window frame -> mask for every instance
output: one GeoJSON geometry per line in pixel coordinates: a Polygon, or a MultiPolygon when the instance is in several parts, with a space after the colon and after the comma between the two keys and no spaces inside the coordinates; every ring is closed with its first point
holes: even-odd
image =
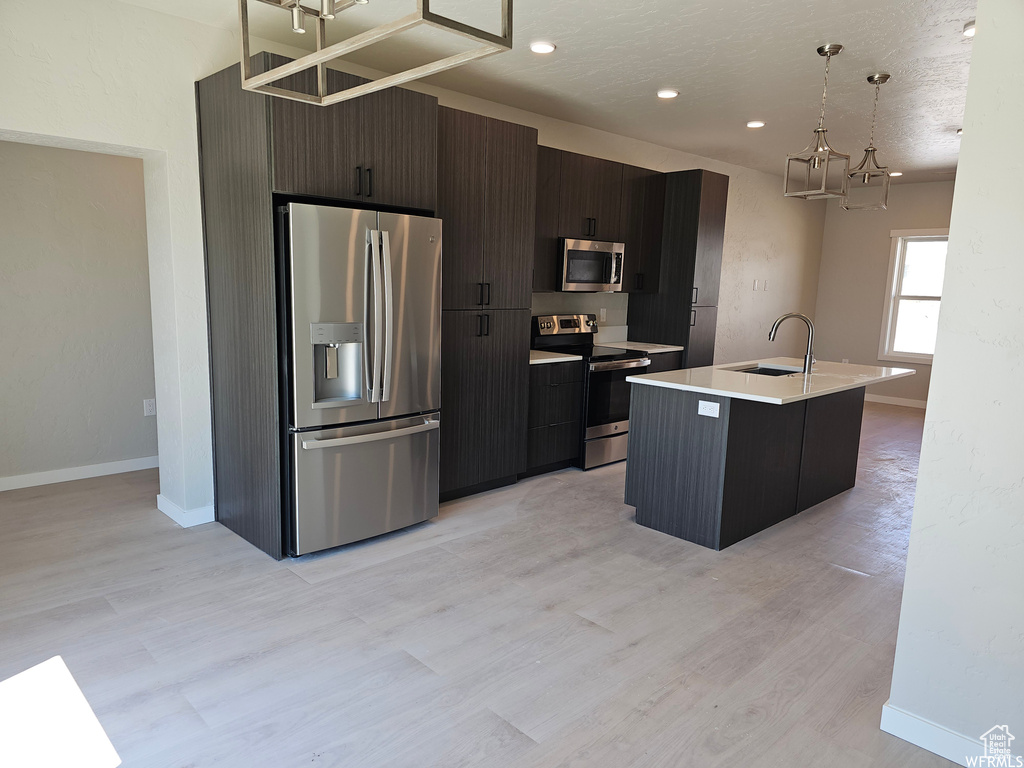
{"type": "Polygon", "coordinates": [[[941,305],[942,297],[918,297],[900,294],[903,275],[903,265],[905,250],[902,243],[911,239],[946,237],[948,242],[949,228],[936,228],[931,229],[895,230],[890,231],[891,243],[887,282],[883,308],[878,357],[879,361],[886,361],[925,364],[932,364],[934,354],[901,352],[891,351],[891,345],[894,340],[898,313],[898,304],[900,299],[918,299],[936,301],[941,305]]]}

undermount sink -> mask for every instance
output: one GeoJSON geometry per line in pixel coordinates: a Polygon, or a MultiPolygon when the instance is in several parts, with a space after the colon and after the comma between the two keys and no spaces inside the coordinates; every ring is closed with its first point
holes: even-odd
{"type": "Polygon", "coordinates": [[[796,368],[782,367],[758,365],[753,367],[735,369],[737,372],[744,373],[771,376],[786,376],[801,373],[801,369],[796,368]]]}

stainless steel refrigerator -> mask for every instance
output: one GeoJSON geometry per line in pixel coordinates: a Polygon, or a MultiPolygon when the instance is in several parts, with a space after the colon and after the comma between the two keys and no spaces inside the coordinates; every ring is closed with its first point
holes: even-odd
{"type": "Polygon", "coordinates": [[[441,300],[441,220],[416,216],[292,203],[278,212],[278,240],[286,268],[284,272],[289,366],[285,378],[288,399],[291,549],[298,555],[365,539],[421,522],[437,515],[440,408],[441,300]]]}

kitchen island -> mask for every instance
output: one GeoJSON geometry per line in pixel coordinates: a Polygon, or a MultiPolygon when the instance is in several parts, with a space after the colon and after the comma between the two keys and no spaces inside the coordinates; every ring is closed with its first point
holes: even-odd
{"type": "Polygon", "coordinates": [[[722,549],[855,486],[865,386],[915,374],[912,369],[816,362],[809,375],[802,372],[803,361],[792,357],[761,360],[627,377],[631,385],[630,430],[624,501],[636,508],[636,523],[715,549],[722,549]]]}

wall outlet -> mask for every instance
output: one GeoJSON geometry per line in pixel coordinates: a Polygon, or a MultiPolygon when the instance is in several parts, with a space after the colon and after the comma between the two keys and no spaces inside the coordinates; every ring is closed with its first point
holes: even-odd
{"type": "Polygon", "coordinates": [[[700,400],[698,406],[698,415],[715,418],[719,418],[720,404],[712,402],[700,400]]]}
{"type": "Polygon", "coordinates": [[[607,309],[603,307],[599,309],[599,319],[602,323],[606,321],[607,317],[607,309]]]}
{"type": "Polygon", "coordinates": [[[849,364],[849,359],[845,358],[843,358],[842,361],[843,364],[849,364]]]}
{"type": "Polygon", "coordinates": [[[149,416],[156,416],[156,403],[155,399],[144,399],[143,403],[144,407],[144,415],[148,417],[149,416]]]}

